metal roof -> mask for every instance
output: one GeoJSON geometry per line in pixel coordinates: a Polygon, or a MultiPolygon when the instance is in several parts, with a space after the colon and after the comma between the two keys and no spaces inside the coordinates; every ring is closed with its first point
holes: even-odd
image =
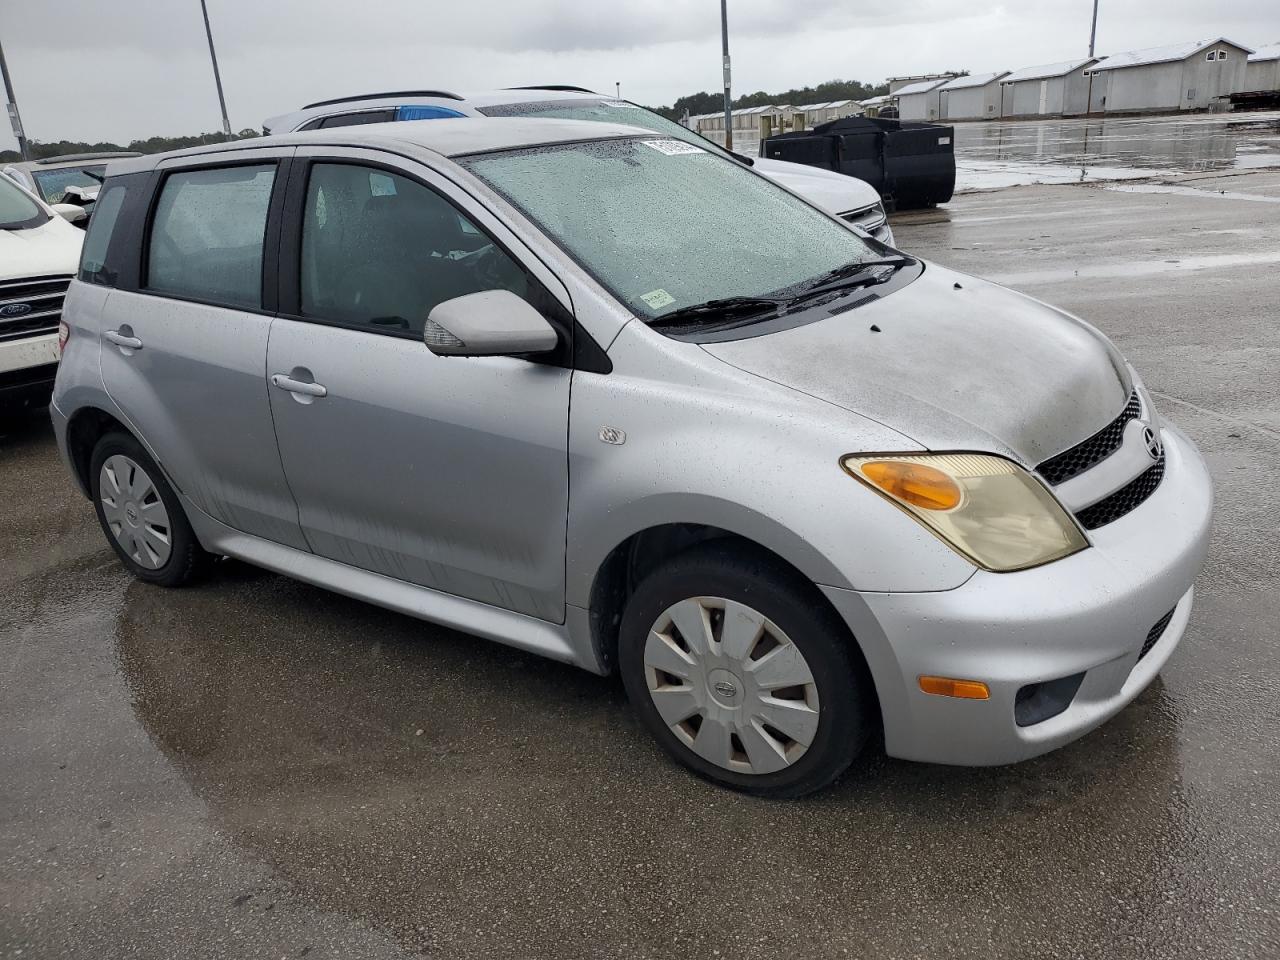
{"type": "Polygon", "coordinates": [[[1098,72],[1164,63],[1182,61],[1212,46],[1219,44],[1227,44],[1253,54],[1253,49],[1223,37],[1208,39],[1161,47],[1149,48],[1110,55],[1091,68],[1093,72],[1098,72]]]}
{"type": "Polygon", "coordinates": [[[1086,58],[1076,60],[1026,67],[1014,71],[1003,78],[1002,82],[1007,83],[1054,78],[1064,76],[1095,62],[1097,58],[1086,58]]]}
{"type": "Polygon", "coordinates": [[[1262,46],[1248,58],[1248,62],[1260,62],[1280,59],[1280,42],[1262,46]]]}
{"type": "Polygon", "coordinates": [[[827,102],[802,105],[794,108],[803,111],[809,111],[825,109],[836,109],[850,105],[860,105],[859,101],[851,99],[845,99],[827,102]]]}
{"type": "Polygon", "coordinates": [[[921,94],[933,91],[944,84],[948,83],[951,78],[940,78],[942,79],[927,80],[905,86],[896,91],[892,96],[899,97],[921,94]]]}
{"type": "Polygon", "coordinates": [[[984,87],[999,80],[1007,75],[1009,71],[999,71],[989,73],[957,77],[941,86],[941,90],[951,90],[984,87]]]}

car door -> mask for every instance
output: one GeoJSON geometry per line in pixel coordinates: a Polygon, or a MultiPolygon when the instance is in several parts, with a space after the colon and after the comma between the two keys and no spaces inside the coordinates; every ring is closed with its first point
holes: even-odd
{"type": "Polygon", "coordinates": [[[567,349],[558,363],[512,357],[446,358],[433,355],[423,343],[423,324],[432,307],[446,299],[487,289],[509,289],[526,298],[559,327],[565,349],[572,324],[563,287],[530,255],[522,262],[509,252],[520,244],[495,218],[439,175],[409,162],[393,165],[377,151],[301,149],[291,182],[281,279],[281,314],[274,322],[268,352],[271,401],[280,453],[307,540],[314,553],[349,565],[555,622],[564,619],[565,540],[567,517],[567,432],[571,372],[567,349]]]}
{"type": "Polygon", "coordinates": [[[287,176],[288,152],[260,149],[161,162],[135,245],[142,250],[135,277],[112,290],[103,310],[101,364],[105,388],[180,491],[197,508],[230,528],[306,550],[276,446],[265,377],[267,347],[276,290],[269,253],[278,242],[279,216],[287,176]]]}

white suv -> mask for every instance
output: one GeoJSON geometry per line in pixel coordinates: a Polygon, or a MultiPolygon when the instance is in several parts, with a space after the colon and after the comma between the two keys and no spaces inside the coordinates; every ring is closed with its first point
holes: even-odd
{"type": "Polygon", "coordinates": [[[5,177],[0,176],[0,414],[22,407],[47,404],[56,372],[58,357],[58,330],[64,296],[79,259],[84,233],[67,221],[85,217],[85,210],[72,206],[52,208],[5,177]]]}
{"type": "MultiPolygon", "coordinates": [[[[404,91],[345,97],[310,104],[300,110],[267,119],[262,127],[266,135],[336,127],[397,121],[469,117],[529,117],[599,121],[637,126],[723,152],[722,148],[693,131],[629,101],[610,98],[579,87],[545,86],[509,89],[462,95],[442,90],[404,91]]],[[[791,162],[729,154],[818,207],[845,220],[887,245],[895,244],[879,193],[864,180],[791,162]]]]}

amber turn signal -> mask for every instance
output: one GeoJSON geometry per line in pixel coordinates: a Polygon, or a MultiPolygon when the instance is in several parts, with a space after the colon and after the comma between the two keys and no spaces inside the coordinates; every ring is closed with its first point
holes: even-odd
{"type": "Polygon", "coordinates": [[[963,496],[960,487],[952,477],[940,470],[919,462],[896,460],[883,460],[863,463],[859,467],[861,472],[872,484],[901,501],[923,509],[932,510],[949,510],[959,505],[963,496]]]}
{"type": "Polygon", "coordinates": [[[933,676],[919,676],[918,681],[921,690],[927,694],[967,699],[985,700],[990,698],[989,689],[984,682],[972,680],[964,680],[933,676]]]}

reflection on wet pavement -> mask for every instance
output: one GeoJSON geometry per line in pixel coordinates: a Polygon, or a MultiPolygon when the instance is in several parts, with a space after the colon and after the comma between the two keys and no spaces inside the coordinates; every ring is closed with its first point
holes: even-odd
{"type": "Polygon", "coordinates": [[[1280,166],[1280,113],[1183,116],[1179,117],[1079,119],[956,124],[957,191],[988,189],[1021,184],[1085,182],[1139,178],[1195,172],[1249,169],[1280,166]]]}

